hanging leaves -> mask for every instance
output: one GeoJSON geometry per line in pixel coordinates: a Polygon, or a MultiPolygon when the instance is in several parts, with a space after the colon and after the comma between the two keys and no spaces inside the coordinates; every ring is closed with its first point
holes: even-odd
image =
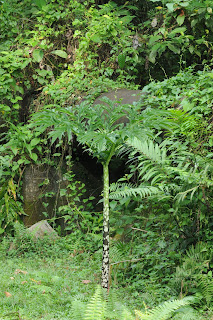
{"type": "Polygon", "coordinates": [[[41,8],[46,5],[46,0],[34,0],[34,1],[36,5],[39,9],[43,9],[41,8]]]}
{"type": "Polygon", "coordinates": [[[126,59],[126,55],[123,53],[122,53],[118,55],[118,63],[120,68],[123,69],[125,65],[126,59]]]}
{"type": "Polygon", "coordinates": [[[183,24],[185,19],[185,15],[180,14],[177,18],[177,21],[178,25],[182,25],[183,24]]]}
{"type": "Polygon", "coordinates": [[[60,57],[66,59],[68,55],[67,54],[65,51],[61,50],[55,50],[51,52],[51,53],[60,57]]]}
{"type": "Polygon", "coordinates": [[[99,35],[97,34],[95,34],[90,37],[90,38],[93,42],[98,43],[102,42],[101,41],[101,39],[99,35]]]}
{"type": "Polygon", "coordinates": [[[35,49],[32,54],[35,61],[39,63],[43,58],[44,54],[43,50],[39,49],[35,49]]]}

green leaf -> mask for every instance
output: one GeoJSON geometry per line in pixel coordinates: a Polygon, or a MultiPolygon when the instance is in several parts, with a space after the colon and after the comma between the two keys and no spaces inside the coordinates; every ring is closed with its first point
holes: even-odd
{"type": "Polygon", "coordinates": [[[150,36],[149,43],[149,45],[151,45],[155,42],[156,42],[161,39],[162,39],[162,35],[153,35],[155,36],[150,36]]]}
{"type": "Polygon", "coordinates": [[[0,111],[3,113],[9,111],[11,111],[11,108],[9,106],[2,104],[0,104],[0,111]]]}
{"type": "Polygon", "coordinates": [[[192,54],[194,51],[194,46],[191,45],[189,48],[189,52],[192,54]]]}
{"type": "Polygon", "coordinates": [[[168,9],[169,12],[173,12],[174,10],[174,5],[176,4],[172,3],[167,3],[166,5],[168,9]]]}
{"type": "Polygon", "coordinates": [[[186,30],[186,27],[179,27],[177,28],[176,28],[170,32],[168,36],[172,38],[173,37],[178,33],[180,33],[182,36],[186,30]]]}
{"type": "Polygon", "coordinates": [[[185,19],[185,15],[179,15],[176,20],[177,20],[178,25],[182,25],[183,24],[185,19]]]}
{"type": "Polygon", "coordinates": [[[30,158],[36,162],[38,158],[37,154],[33,153],[31,153],[30,157],[32,157],[30,158]]]}
{"type": "Polygon", "coordinates": [[[181,103],[181,105],[184,111],[187,112],[193,109],[194,105],[193,103],[190,103],[188,99],[183,99],[181,103]]]}
{"type": "Polygon", "coordinates": [[[210,73],[206,73],[206,76],[208,76],[212,78],[213,78],[213,72],[208,72],[210,73]]]}
{"type": "Polygon", "coordinates": [[[118,55],[118,63],[120,68],[123,69],[125,65],[126,59],[126,55],[122,53],[118,55]]]}
{"type": "Polygon", "coordinates": [[[38,144],[39,144],[40,140],[39,138],[35,138],[31,140],[30,144],[32,147],[38,144]]]}
{"type": "Polygon", "coordinates": [[[124,24],[128,24],[133,20],[134,16],[128,16],[130,15],[123,17],[118,20],[122,21],[124,24]]]}
{"type": "Polygon", "coordinates": [[[167,44],[167,45],[169,49],[175,53],[176,54],[180,54],[180,49],[176,47],[170,43],[167,44]]]}
{"type": "Polygon", "coordinates": [[[117,30],[115,29],[114,28],[111,32],[111,33],[115,38],[117,35],[117,30]]]}
{"type": "Polygon", "coordinates": [[[43,58],[44,54],[44,52],[40,49],[35,49],[32,54],[35,61],[39,63],[43,58]]]}
{"type": "Polygon", "coordinates": [[[155,63],[156,55],[157,55],[157,51],[154,51],[154,50],[150,52],[149,57],[150,58],[148,58],[150,62],[155,63]]]}
{"type": "Polygon", "coordinates": [[[19,149],[11,145],[10,148],[15,156],[16,154],[17,156],[17,154],[19,150],[19,149]]]}
{"type": "Polygon", "coordinates": [[[101,37],[100,39],[99,35],[95,34],[90,37],[90,38],[93,42],[100,43],[101,41],[101,37]]]}
{"type": "Polygon", "coordinates": [[[46,5],[46,0],[34,0],[34,1],[36,5],[39,9],[43,9],[41,8],[46,5]]]}
{"type": "Polygon", "coordinates": [[[191,22],[191,26],[192,28],[197,24],[198,20],[199,19],[193,19],[191,22]]]}
{"type": "Polygon", "coordinates": [[[55,50],[51,52],[51,53],[56,55],[62,58],[65,58],[66,59],[68,55],[67,54],[65,51],[61,50],[55,50]]]}

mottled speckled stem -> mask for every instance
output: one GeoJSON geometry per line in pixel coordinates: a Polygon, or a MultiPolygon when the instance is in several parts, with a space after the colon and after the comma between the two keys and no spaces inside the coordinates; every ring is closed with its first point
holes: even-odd
{"type": "Polygon", "coordinates": [[[103,218],[103,251],[102,270],[102,287],[108,289],[109,275],[109,170],[108,165],[104,165],[103,167],[104,183],[104,188],[103,193],[104,197],[103,218]]]}
{"type": "Polygon", "coordinates": [[[103,212],[103,248],[102,269],[102,287],[108,289],[109,285],[109,164],[115,150],[115,146],[114,145],[111,149],[110,154],[106,162],[102,164],[103,166],[103,179],[104,183],[103,194],[104,199],[103,212]]]}

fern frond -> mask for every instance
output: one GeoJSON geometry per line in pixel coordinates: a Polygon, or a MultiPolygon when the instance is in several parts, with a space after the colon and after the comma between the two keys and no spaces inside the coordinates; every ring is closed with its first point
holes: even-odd
{"type": "Polygon", "coordinates": [[[166,154],[167,152],[168,151],[164,148],[166,147],[161,147],[159,144],[155,143],[151,140],[146,139],[146,140],[143,141],[135,137],[131,139],[126,140],[128,141],[125,143],[129,146],[134,148],[135,150],[136,151],[143,155],[145,158],[150,160],[161,165],[165,165],[169,160],[166,154]]]}
{"type": "MultiPolygon", "coordinates": [[[[201,318],[199,314],[195,309],[190,306],[186,306],[184,307],[183,307],[174,312],[174,316],[171,318],[174,320],[201,320],[201,318]]],[[[203,317],[202,318],[203,320],[203,317]]]]}
{"type": "Polygon", "coordinates": [[[198,286],[203,297],[203,298],[206,302],[209,307],[210,304],[213,300],[213,281],[211,271],[209,276],[209,274],[201,274],[199,277],[199,281],[198,286]]]}
{"type": "Polygon", "coordinates": [[[121,315],[121,320],[135,320],[135,318],[128,309],[124,308],[121,315]]]}
{"type": "Polygon", "coordinates": [[[163,304],[156,307],[149,312],[143,313],[141,311],[137,310],[135,311],[136,315],[137,316],[142,320],[166,320],[170,318],[175,310],[179,309],[179,308],[190,304],[194,302],[196,300],[192,297],[187,297],[181,300],[177,300],[167,301],[163,303],[163,304]]]}
{"type": "Polygon", "coordinates": [[[149,181],[151,185],[161,182],[165,180],[169,173],[173,171],[173,167],[171,165],[171,156],[167,156],[167,150],[164,144],[160,145],[156,143],[151,140],[147,139],[143,141],[136,137],[127,140],[126,144],[128,148],[127,152],[129,153],[129,157],[132,162],[132,159],[137,159],[137,168],[139,172],[139,175],[142,181],[149,181]]]}
{"type": "Polygon", "coordinates": [[[82,320],[85,312],[86,306],[86,304],[78,299],[73,299],[72,302],[71,308],[70,312],[71,320],[82,320]]]}
{"type": "Polygon", "coordinates": [[[115,183],[110,186],[110,199],[116,199],[130,197],[134,196],[135,197],[139,196],[142,198],[143,198],[154,195],[163,195],[163,192],[157,187],[151,186],[147,186],[141,185],[137,187],[131,184],[119,184],[115,183]]]}
{"type": "Polygon", "coordinates": [[[98,286],[93,296],[87,306],[86,311],[84,318],[84,320],[104,320],[106,311],[106,301],[103,299],[102,290],[101,286],[98,286]]]}

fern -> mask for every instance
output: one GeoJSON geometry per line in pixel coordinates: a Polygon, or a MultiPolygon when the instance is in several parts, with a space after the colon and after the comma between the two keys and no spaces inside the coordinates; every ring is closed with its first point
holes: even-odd
{"type": "Polygon", "coordinates": [[[212,273],[210,270],[210,272],[206,274],[202,274],[198,276],[199,281],[198,284],[198,289],[200,289],[200,292],[203,298],[206,302],[209,307],[210,305],[213,300],[213,284],[212,273]]]}
{"type": "Polygon", "coordinates": [[[124,184],[115,183],[110,185],[110,199],[117,199],[129,197],[135,196],[134,197],[140,196],[141,198],[145,198],[149,196],[156,195],[162,196],[164,195],[163,191],[159,189],[160,188],[154,186],[150,186],[140,185],[137,187],[131,184],[123,183],[124,184]]]}
{"type": "Polygon", "coordinates": [[[121,315],[121,319],[124,320],[135,320],[135,316],[134,318],[133,316],[129,310],[125,308],[124,308],[121,315]]]}
{"type": "Polygon", "coordinates": [[[86,306],[86,304],[80,300],[78,299],[74,299],[73,301],[72,299],[71,311],[70,309],[71,320],[82,320],[85,312],[86,306]]]}
{"type": "Polygon", "coordinates": [[[195,246],[191,246],[188,250],[181,266],[177,267],[175,277],[175,281],[180,283],[182,287],[182,294],[184,289],[187,292],[197,291],[201,297],[209,306],[213,299],[213,286],[212,273],[209,269],[209,263],[212,258],[211,248],[208,248],[207,244],[200,242],[195,246]]]}
{"type": "Polygon", "coordinates": [[[137,171],[140,181],[140,185],[136,187],[131,185],[120,185],[115,186],[116,192],[112,190],[111,198],[129,197],[138,195],[143,198],[149,196],[153,193],[156,194],[161,191],[161,193],[168,196],[170,193],[178,203],[184,200],[186,196],[192,198],[196,195],[199,188],[212,188],[213,184],[212,179],[213,166],[209,160],[185,151],[184,146],[171,140],[166,140],[159,145],[146,136],[144,140],[135,136],[126,140],[125,144],[126,145],[120,148],[120,154],[127,153],[132,163],[131,169],[132,175],[137,171]],[[155,187],[157,189],[152,189],[151,187],[155,187]]]}
{"type": "MultiPolygon", "coordinates": [[[[201,320],[201,318],[199,314],[195,309],[190,306],[185,306],[181,308],[174,312],[174,316],[171,318],[174,320],[201,320]]],[[[203,320],[203,317],[202,318],[203,320]]]]}
{"type": "Polygon", "coordinates": [[[195,298],[191,297],[186,297],[181,300],[174,300],[165,302],[149,311],[146,310],[145,313],[139,310],[135,310],[136,319],[133,315],[131,311],[118,300],[117,293],[112,290],[108,293],[100,286],[98,286],[93,296],[87,304],[86,303],[76,299],[72,301],[71,315],[71,319],[80,320],[136,320],[134,319],[143,320],[165,320],[169,319],[174,316],[175,317],[171,319],[182,320],[198,320],[199,317],[195,309],[194,309],[189,305],[195,303],[195,298]]]}
{"type": "Polygon", "coordinates": [[[165,302],[161,305],[156,307],[149,312],[142,313],[141,311],[137,310],[135,312],[136,316],[137,316],[142,320],[165,320],[170,319],[175,310],[179,309],[179,308],[190,304],[194,302],[196,300],[192,297],[187,297],[181,300],[174,300],[165,302]]]}
{"type": "Polygon", "coordinates": [[[102,290],[100,286],[98,286],[93,297],[91,299],[87,307],[85,315],[84,320],[103,320],[105,319],[106,309],[106,301],[103,299],[102,294],[102,290]]]}

